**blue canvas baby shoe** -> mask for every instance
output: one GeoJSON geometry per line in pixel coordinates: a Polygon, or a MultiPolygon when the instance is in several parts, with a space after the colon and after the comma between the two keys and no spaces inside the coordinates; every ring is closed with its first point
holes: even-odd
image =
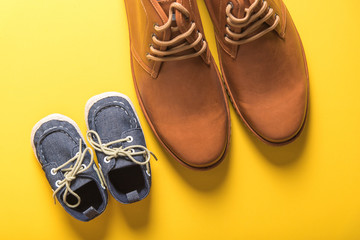
{"type": "Polygon", "coordinates": [[[147,149],[141,125],[133,105],[128,97],[122,94],[113,92],[109,92],[94,96],[88,100],[85,110],[85,117],[89,131],[87,133],[87,137],[89,142],[96,151],[98,162],[103,173],[107,187],[115,199],[122,203],[131,203],[139,201],[143,199],[149,194],[151,183],[150,159],[151,155],[155,156],[147,149]]]}
{"type": "Polygon", "coordinates": [[[59,114],[52,114],[39,121],[33,128],[31,135],[31,141],[34,152],[54,192],[53,196],[55,200],[57,199],[67,212],[75,218],[82,221],[88,221],[94,218],[100,214],[105,210],[107,204],[108,198],[103,178],[94,161],[92,149],[87,146],[76,123],[69,118],[59,114]]]}

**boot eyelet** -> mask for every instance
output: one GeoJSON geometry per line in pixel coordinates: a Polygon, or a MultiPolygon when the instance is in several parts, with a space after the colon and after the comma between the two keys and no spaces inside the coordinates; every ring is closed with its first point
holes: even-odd
{"type": "Polygon", "coordinates": [[[54,175],[53,176],[57,174],[55,171],[55,168],[52,168],[50,172],[52,174],[50,175],[54,175]]]}

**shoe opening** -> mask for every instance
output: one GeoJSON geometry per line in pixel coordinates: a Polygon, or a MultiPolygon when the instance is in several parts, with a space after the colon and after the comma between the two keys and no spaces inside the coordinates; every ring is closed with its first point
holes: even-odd
{"type": "Polygon", "coordinates": [[[147,195],[148,191],[146,185],[142,168],[138,165],[134,165],[128,167],[116,169],[109,172],[109,177],[110,183],[113,187],[115,191],[113,194],[115,198],[124,203],[129,203],[138,201],[142,199],[147,195]]]}
{"type": "MultiPolygon", "coordinates": [[[[72,209],[78,212],[83,212],[91,207],[95,208],[93,209],[98,209],[102,203],[103,201],[97,185],[94,181],[90,181],[76,190],[75,191],[76,194],[78,194],[81,200],[80,205],[72,209]]],[[[67,202],[70,204],[76,204],[78,200],[72,195],[70,193],[67,197],[67,202]]]]}

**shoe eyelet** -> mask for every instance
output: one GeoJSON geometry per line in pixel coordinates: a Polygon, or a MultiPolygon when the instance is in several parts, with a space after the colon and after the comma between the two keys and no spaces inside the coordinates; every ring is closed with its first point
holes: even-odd
{"type": "Polygon", "coordinates": [[[150,178],[151,174],[147,171],[149,170],[146,170],[146,173],[150,178]]]}
{"type": "Polygon", "coordinates": [[[109,161],[106,155],[103,160],[104,162],[108,164],[109,162],[110,164],[110,159],[109,161]]]}
{"type": "Polygon", "coordinates": [[[231,5],[232,10],[234,7],[234,5],[230,0],[227,4],[227,5],[231,5]]]}
{"type": "Polygon", "coordinates": [[[158,23],[154,23],[153,25],[154,29],[155,27],[159,27],[158,23]]]}
{"type": "Polygon", "coordinates": [[[127,142],[129,143],[133,142],[133,137],[131,136],[126,137],[128,138],[127,142]]]}
{"type": "Polygon", "coordinates": [[[82,164],[80,168],[82,170],[86,168],[87,166],[84,164],[82,164]]]}
{"type": "Polygon", "coordinates": [[[60,182],[62,181],[58,180],[55,182],[55,184],[57,188],[60,187],[60,182]]]}
{"type": "Polygon", "coordinates": [[[136,151],[134,149],[130,149],[131,154],[132,153],[135,153],[136,151]]]}
{"type": "Polygon", "coordinates": [[[152,56],[148,53],[146,53],[145,56],[147,61],[150,61],[153,60],[148,57],[150,56],[152,56]]]}
{"type": "Polygon", "coordinates": [[[151,39],[152,38],[156,37],[154,38],[158,39],[156,34],[154,33],[152,33],[151,35],[151,39]]]}
{"type": "Polygon", "coordinates": [[[55,172],[55,168],[52,168],[50,172],[51,174],[52,175],[54,176],[58,173],[55,172]]]}

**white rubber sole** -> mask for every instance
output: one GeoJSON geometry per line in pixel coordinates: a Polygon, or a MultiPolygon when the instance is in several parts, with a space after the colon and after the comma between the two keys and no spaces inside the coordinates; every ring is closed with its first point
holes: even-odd
{"type": "Polygon", "coordinates": [[[77,131],[82,139],[83,139],[83,137],[80,129],[76,123],[75,121],[66,116],[61,114],[56,113],[47,116],[42,119],[35,124],[31,132],[31,144],[36,157],[39,162],[39,160],[37,156],[37,152],[34,143],[34,137],[37,130],[45,123],[52,120],[64,121],[69,123],[74,126],[77,131]]]}
{"type": "Polygon", "coordinates": [[[85,118],[87,129],[90,130],[88,123],[88,118],[89,112],[92,106],[97,102],[105,98],[112,97],[120,97],[125,99],[130,105],[131,106],[134,113],[141,129],[142,129],[142,127],[138,116],[134,106],[132,102],[129,97],[124,94],[116,92],[106,92],[101,94],[100,94],[92,97],[88,100],[85,106],[85,118]]]}

